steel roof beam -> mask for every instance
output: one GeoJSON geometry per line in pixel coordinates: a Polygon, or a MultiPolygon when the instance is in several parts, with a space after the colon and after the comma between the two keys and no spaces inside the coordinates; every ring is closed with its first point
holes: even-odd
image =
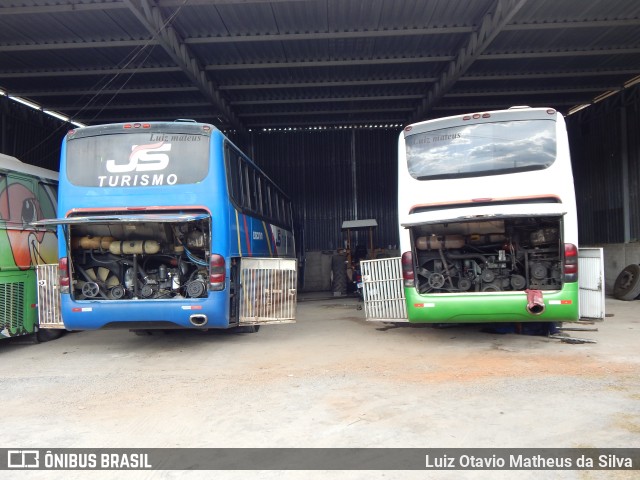
{"type": "Polygon", "coordinates": [[[468,75],[463,76],[458,79],[459,82],[468,81],[484,81],[507,80],[520,80],[550,78],[575,78],[584,76],[587,77],[596,77],[622,75],[636,75],[640,72],[637,70],[622,69],[618,70],[600,70],[596,71],[590,70],[563,71],[557,72],[527,73],[496,73],[468,75]]]}
{"type": "MultiPolygon", "coordinates": [[[[486,103],[462,104],[458,104],[450,105],[446,104],[442,105],[434,106],[432,110],[437,111],[459,110],[466,113],[471,112],[480,112],[492,110],[503,109],[507,106],[512,106],[512,104],[504,102],[501,103],[497,102],[484,102],[486,103]]],[[[562,99],[564,100],[558,100],[551,102],[546,101],[540,102],[530,102],[528,105],[532,107],[545,107],[562,106],[569,107],[575,105],[575,100],[562,99]]]]}
{"type": "Polygon", "coordinates": [[[174,103],[166,104],[150,103],[106,105],[92,105],[81,107],[76,106],[78,105],[71,105],[51,106],[51,110],[62,111],[76,111],[80,110],[84,111],[91,110],[113,110],[136,109],[159,109],[166,108],[164,109],[179,108],[199,108],[210,107],[210,105],[199,102],[185,102],[183,103],[174,103]]]}
{"type": "MultiPolygon", "coordinates": [[[[290,33],[275,33],[203,37],[188,37],[184,39],[185,44],[196,45],[219,44],[258,42],[262,43],[271,42],[356,39],[436,35],[469,34],[475,30],[475,26],[432,26],[434,27],[378,30],[290,33]]],[[[503,31],[511,31],[588,28],[605,28],[632,27],[640,25],[640,19],[616,19],[614,20],[576,21],[566,22],[532,23],[510,24],[504,26],[503,31]]]]}
{"type": "Polygon", "coordinates": [[[593,20],[576,20],[563,22],[525,23],[516,23],[504,25],[503,31],[545,30],[554,29],[600,28],[636,27],[640,25],[640,19],[636,18],[629,19],[615,19],[593,20]]]}
{"type": "Polygon", "coordinates": [[[403,114],[400,116],[387,116],[383,119],[357,119],[353,118],[328,121],[319,119],[306,121],[296,121],[294,125],[290,122],[280,122],[269,120],[260,121],[256,119],[252,124],[249,120],[247,123],[249,129],[266,129],[281,128],[295,130],[313,130],[305,127],[319,127],[318,130],[325,129],[333,129],[337,126],[344,126],[345,128],[354,127],[366,127],[377,126],[380,124],[404,125],[406,118],[403,114]]]}
{"type": "Polygon", "coordinates": [[[111,89],[98,89],[76,90],[23,91],[12,91],[11,93],[14,95],[29,97],[29,96],[38,97],[67,96],[92,95],[132,94],[149,93],[160,93],[183,92],[200,92],[196,86],[168,86],[166,87],[143,88],[111,89]]]}
{"type": "Polygon", "coordinates": [[[244,118],[259,117],[290,116],[292,117],[314,115],[340,115],[358,113],[367,114],[376,113],[399,112],[409,112],[414,109],[411,107],[401,108],[364,109],[355,109],[312,111],[299,111],[277,112],[264,112],[240,113],[238,115],[244,118]]]}
{"type": "Polygon", "coordinates": [[[57,13],[76,12],[101,10],[108,10],[123,9],[127,7],[122,2],[114,3],[108,2],[110,3],[69,3],[63,4],[27,6],[18,6],[0,7],[0,16],[7,15],[36,14],[46,14],[57,13]]]}
{"type": "MultiPolygon", "coordinates": [[[[217,114],[193,114],[190,112],[176,112],[174,115],[170,114],[149,114],[145,113],[144,118],[136,119],[143,121],[174,121],[179,118],[186,118],[195,120],[200,119],[213,123],[213,121],[218,119],[217,114]]],[[[95,124],[96,121],[100,123],[118,123],[132,120],[123,120],[123,116],[103,116],[97,115],[95,116],[80,117],[74,118],[74,121],[89,124],[95,124]]],[[[228,128],[232,128],[230,125],[217,123],[216,127],[220,129],[228,128]]]]}
{"type": "Polygon", "coordinates": [[[413,120],[418,120],[430,110],[438,101],[470,67],[478,57],[482,54],[504,27],[521,8],[527,0],[496,0],[491,11],[484,15],[479,29],[470,35],[465,47],[461,48],[455,59],[451,61],[439,79],[429,90],[421,103],[413,114],[413,120]]]}
{"type": "Polygon", "coordinates": [[[515,90],[511,89],[507,90],[481,90],[460,92],[458,93],[454,92],[448,93],[443,96],[445,98],[471,98],[481,96],[508,96],[529,95],[552,94],[584,93],[595,92],[601,92],[604,90],[619,90],[621,85],[605,86],[584,87],[574,88],[544,88],[529,90],[515,90]]]}
{"type": "Polygon", "coordinates": [[[277,42],[315,40],[333,40],[373,38],[419,36],[453,34],[467,34],[472,32],[474,27],[470,26],[457,26],[453,27],[435,27],[381,30],[351,31],[320,32],[304,33],[282,33],[205,37],[189,37],[184,39],[185,44],[198,45],[240,43],[258,42],[262,43],[269,42],[277,42]]]}
{"type": "Polygon", "coordinates": [[[88,70],[46,70],[28,71],[0,73],[0,79],[23,78],[40,78],[63,77],[71,77],[98,75],[142,74],[170,73],[175,72],[182,72],[181,67],[153,67],[131,68],[116,69],[112,68],[103,68],[88,70]]]}
{"type": "Polygon", "coordinates": [[[212,102],[233,127],[246,134],[246,130],[214,85],[207,77],[206,73],[200,66],[196,58],[189,49],[181,40],[175,29],[163,18],[159,8],[146,0],[124,0],[132,12],[152,36],[156,37],[162,47],[198,88],[206,98],[212,102]]]}
{"type": "Polygon", "coordinates": [[[252,100],[232,101],[231,104],[235,106],[252,105],[267,105],[290,104],[315,103],[350,102],[363,102],[393,100],[410,100],[422,98],[422,95],[416,95],[408,94],[406,95],[392,95],[370,96],[348,97],[326,97],[318,98],[314,97],[304,98],[279,99],[259,100],[252,100]]]}
{"type": "Polygon", "coordinates": [[[123,47],[121,48],[141,47],[149,45],[158,45],[153,39],[143,39],[141,40],[125,40],[103,41],[73,42],[48,43],[32,44],[6,44],[0,45],[0,52],[4,53],[48,50],[65,50],[78,49],[101,48],[106,48],[123,47]]]}
{"type": "Polygon", "coordinates": [[[236,85],[232,84],[219,86],[220,90],[234,91],[264,89],[279,89],[302,88],[327,88],[357,86],[388,85],[396,85],[419,84],[427,83],[436,81],[436,78],[430,77],[425,77],[421,78],[381,79],[357,80],[333,81],[304,82],[278,83],[244,84],[236,85]]]}
{"type": "MultiPolygon", "coordinates": [[[[39,14],[61,13],[70,12],[98,10],[106,10],[125,9],[129,7],[121,0],[116,0],[112,2],[86,3],[68,2],[65,4],[47,5],[25,6],[16,6],[0,7],[0,15],[39,14]]],[[[310,1],[308,0],[155,0],[158,7],[174,7],[206,5],[225,5],[240,4],[244,5],[268,3],[288,3],[310,1]]]]}
{"type": "Polygon", "coordinates": [[[236,64],[225,64],[207,65],[204,70],[211,71],[227,71],[253,69],[271,69],[294,68],[325,67],[348,66],[383,65],[396,64],[413,64],[424,63],[445,62],[453,60],[456,57],[449,55],[443,55],[441,56],[418,57],[377,58],[373,59],[350,59],[305,61],[273,62],[248,63],[236,64]]]}
{"type": "Polygon", "coordinates": [[[640,47],[630,47],[628,48],[610,48],[604,49],[574,50],[546,51],[532,52],[528,51],[524,52],[492,53],[485,53],[478,55],[478,60],[499,60],[512,59],[535,58],[577,57],[604,55],[617,55],[636,54],[640,53],[640,47]]]}

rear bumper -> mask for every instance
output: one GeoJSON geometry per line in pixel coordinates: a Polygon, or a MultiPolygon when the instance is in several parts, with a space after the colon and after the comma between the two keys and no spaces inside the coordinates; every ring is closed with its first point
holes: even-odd
{"type": "Polygon", "coordinates": [[[73,301],[69,295],[62,295],[61,304],[62,316],[66,330],[86,330],[108,328],[138,328],[183,328],[187,329],[210,328],[217,328],[224,329],[229,327],[228,304],[226,296],[217,294],[225,292],[210,292],[207,299],[166,299],[156,300],[152,299],[138,300],[127,299],[122,301],[112,300],[73,301]],[[202,325],[194,325],[190,319],[194,316],[201,318],[206,316],[206,323],[202,325]]]}
{"type": "Polygon", "coordinates": [[[485,323],[508,322],[564,322],[577,321],[579,317],[578,292],[578,282],[565,284],[562,290],[558,291],[541,292],[545,307],[543,312],[537,316],[527,312],[527,294],[523,292],[487,292],[451,294],[432,294],[422,295],[418,294],[415,288],[405,288],[408,318],[411,323],[485,323]]]}

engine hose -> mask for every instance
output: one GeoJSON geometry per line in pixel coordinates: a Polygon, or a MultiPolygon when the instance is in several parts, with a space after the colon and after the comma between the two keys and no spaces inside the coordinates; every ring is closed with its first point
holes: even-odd
{"type": "Polygon", "coordinates": [[[134,298],[138,299],[138,278],[139,268],[137,260],[137,254],[133,253],[133,292],[134,298]]]}
{"type": "Polygon", "coordinates": [[[103,264],[108,265],[115,263],[119,263],[121,258],[111,254],[111,253],[107,254],[108,260],[101,260],[96,258],[93,251],[89,251],[89,255],[92,261],[94,262],[103,264]]]}

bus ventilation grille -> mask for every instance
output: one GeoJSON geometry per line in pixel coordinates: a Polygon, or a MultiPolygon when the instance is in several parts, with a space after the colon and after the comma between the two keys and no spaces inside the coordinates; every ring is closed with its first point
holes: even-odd
{"type": "Polygon", "coordinates": [[[22,328],[24,316],[24,282],[7,283],[0,284],[0,310],[1,314],[0,323],[0,330],[4,331],[7,330],[9,334],[14,334],[20,328],[22,328]]]}

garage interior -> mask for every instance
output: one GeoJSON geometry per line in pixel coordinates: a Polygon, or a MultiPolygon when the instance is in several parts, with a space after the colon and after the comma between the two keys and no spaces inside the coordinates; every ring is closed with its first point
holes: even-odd
{"type": "Polygon", "coordinates": [[[211,123],[223,131],[292,197],[304,252],[333,252],[344,244],[343,220],[376,219],[373,244],[384,249],[398,245],[396,166],[398,133],[409,123],[438,117],[524,105],[555,108],[567,117],[577,197],[581,246],[602,246],[605,250],[605,273],[609,292],[618,273],[628,264],[640,262],[640,135],[640,4],[634,0],[474,0],[134,0],[20,0],[0,4],[0,151],[34,165],[57,170],[61,138],[74,125],[187,118],[211,123]]]}

